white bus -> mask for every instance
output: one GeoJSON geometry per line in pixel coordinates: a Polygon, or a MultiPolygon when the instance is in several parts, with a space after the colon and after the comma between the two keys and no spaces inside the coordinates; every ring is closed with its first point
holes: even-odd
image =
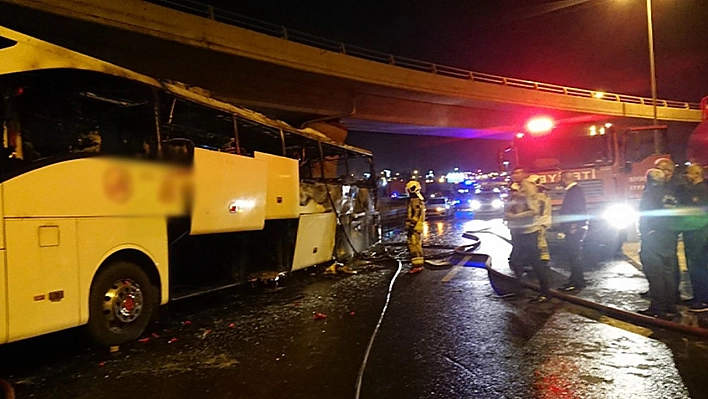
{"type": "Polygon", "coordinates": [[[99,344],[115,345],[140,337],[158,306],[169,301],[240,284],[262,275],[276,275],[331,261],[335,255],[346,256],[377,241],[379,232],[373,179],[353,178],[363,169],[375,177],[371,152],[338,143],[311,129],[297,129],[254,112],[214,100],[206,92],[176,83],[154,79],[70,50],[0,27],[0,108],[2,135],[0,154],[0,344],[85,324],[99,344]]]}

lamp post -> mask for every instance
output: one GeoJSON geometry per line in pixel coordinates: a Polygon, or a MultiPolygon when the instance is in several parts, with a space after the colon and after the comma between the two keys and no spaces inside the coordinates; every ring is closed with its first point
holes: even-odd
{"type": "Polygon", "coordinates": [[[650,62],[651,86],[652,101],[653,107],[653,121],[654,125],[657,125],[657,90],[656,77],[655,60],[653,38],[652,8],[652,4],[651,0],[646,0],[647,14],[648,40],[650,62]]]}
{"type": "MultiPolygon", "coordinates": [[[[653,113],[653,125],[658,126],[657,115],[657,94],[656,73],[654,49],[652,14],[652,0],[646,0],[648,37],[648,41],[650,62],[651,88],[653,113]]],[[[657,155],[664,152],[662,140],[663,138],[661,132],[655,128],[653,136],[654,146],[654,151],[657,155]]]]}

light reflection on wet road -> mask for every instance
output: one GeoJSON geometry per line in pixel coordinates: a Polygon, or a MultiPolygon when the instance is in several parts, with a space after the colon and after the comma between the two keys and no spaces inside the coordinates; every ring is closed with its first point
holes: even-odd
{"type": "MultiPolygon", "coordinates": [[[[257,293],[247,289],[169,307],[169,315],[151,327],[155,334],[149,342],[124,345],[119,353],[111,354],[88,347],[74,331],[0,347],[0,376],[15,384],[19,397],[95,398],[124,398],[128,386],[132,397],[175,398],[179,397],[248,398],[353,398],[356,378],[364,351],[377,320],[395,264],[361,266],[360,274],[331,276],[306,271],[286,280],[286,289],[257,293]],[[314,313],[326,313],[327,319],[314,320],[314,313]]],[[[417,275],[401,275],[394,286],[389,308],[373,347],[363,379],[361,398],[708,398],[708,385],[704,376],[708,353],[705,341],[628,326],[608,320],[593,312],[557,301],[539,305],[528,302],[534,293],[508,300],[495,298],[484,270],[464,267],[447,282],[442,281],[450,269],[428,269],[417,275]]],[[[470,242],[460,236],[463,231],[489,229],[506,238],[508,234],[501,221],[457,220],[427,222],[425,243],[458,245],[470,242]]],[[[503,238],[482,232],[481,252],[493,253],[494,263],[503,262],[510,248],[503,238]]],[[[404,241],[400,231],[389,232],[387,240],[404,241]]],[[[619,282],[606,281],[607,289],[613,289],[619,282]]]]}

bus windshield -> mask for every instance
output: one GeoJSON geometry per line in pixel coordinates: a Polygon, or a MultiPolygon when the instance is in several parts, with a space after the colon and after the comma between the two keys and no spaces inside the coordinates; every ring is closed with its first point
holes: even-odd
{"type": "Polygon", "coordinates": [[[611,164],[614,160],[612,153],[612,138],[611,129],[600,125],[588,125],[582,126],[575,125],[571,126],[560,126],[547,135],[539,136],[533,136],[528,134],[516,139],[514,146],[516,150],[518,163],[532,169],[564,168],[570,168],[601,164],[611,164]]]}

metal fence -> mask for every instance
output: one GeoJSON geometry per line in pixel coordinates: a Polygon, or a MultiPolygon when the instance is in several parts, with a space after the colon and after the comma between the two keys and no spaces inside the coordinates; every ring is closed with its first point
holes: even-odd
{"type": "MultiPolygon", "coordinates": [[[[653,100],[649,98],[562,86],[471,71],[463,69],[389,54],[343,43],[313,35],[249,17],[191,0],[144,0],[144,1],[242,28],[280,38],[286,40],[372,61],[443,76],[511,87],[520,88],[575,97],[594,98],[612,102],[647,105],[653,105],[653,100]]],[[[655,103],[657,107],[701,110],[699,103],[657,99],[655,103]]]]}

